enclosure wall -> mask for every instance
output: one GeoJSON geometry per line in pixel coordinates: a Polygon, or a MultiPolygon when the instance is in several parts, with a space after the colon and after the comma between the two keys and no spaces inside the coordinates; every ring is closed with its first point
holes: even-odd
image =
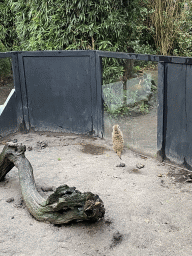
{"type": "Polygon", "coordinates": [[[94,51],[40,51],[36,52],[18,52],[0,53],[1,58],[11,57],[15,90],[6,107],[0,116],[0,136],[4,136],[19,130],[31,131],[71,132],[81,134],[91,134],[101,137],[103,136],[103,115],[102,92],[102,81],[101,58],[106,57],[128,59],[151,61],[158,62],[158,113],[157,120],[158,124],[157,133],[157,144],[158,154],[164,159],[169,159],[180,164],[184,163],[192,167],[192,160],[190,154],[192,147],[192,105],[191,101],[192,95],[192,59],[190,58],[148,55],[94,51]]]}

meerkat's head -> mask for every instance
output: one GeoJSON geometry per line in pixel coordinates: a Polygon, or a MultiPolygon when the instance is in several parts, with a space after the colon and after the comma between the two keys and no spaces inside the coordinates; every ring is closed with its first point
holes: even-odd
{"type": "Polygon", "coordinates": [[[117,124],[113,126],[113,131],[118,132],[120,128],[121,127],[117,124]]]}

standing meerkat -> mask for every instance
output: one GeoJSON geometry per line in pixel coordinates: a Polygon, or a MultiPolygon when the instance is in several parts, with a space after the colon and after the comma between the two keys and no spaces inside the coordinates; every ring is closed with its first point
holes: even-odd
{"type": "Polygon", "coordinates": [[[113,126],[112,138],[113,144],[113,148],[115,152],[116,152],[120,159],[121,159],[121,154],[124,146],[123,143],[124,145],[123,134],[121,130],[120,131],[120,126],[117,124],[113,126]]]}

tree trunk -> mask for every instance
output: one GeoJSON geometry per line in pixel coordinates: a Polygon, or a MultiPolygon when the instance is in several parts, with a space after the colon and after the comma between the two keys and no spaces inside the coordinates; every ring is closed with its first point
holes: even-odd
{"type": "Polygon", "coordinates": [[[2,153],[0,155],[0,181],[3,181],[6,174],[15,166],[17,167],[19,175],[19,179],[21,188],[22,195],[25,203],[29,211],[37,220],[42,221],[48,221],[55,224],[60,224],[67,223],[74,220],[85,220],[96,221],[104,216],[105,212],[104,206],[102,201],[97,194],[96,196],[90,192],[82,193],[78,191],[75,187],[68,187],[67,185],[63,185],[57,188],[55,192],[46,199],[41,196],[37,190],[33,174],[33,169],[29,161],[25,156],[26,147],[21,144],[11,143],[7,143],[3,149],[2,153]]]}
{"type": "Polygon", "coordinates": [[[133,72],[134,60],[128,59],[125,61],[124,68],[125,72],[124,70],[123,89],[123,106],[126,107],[127,105],[127,80],[131,78],[133,74],[133,72]]]}

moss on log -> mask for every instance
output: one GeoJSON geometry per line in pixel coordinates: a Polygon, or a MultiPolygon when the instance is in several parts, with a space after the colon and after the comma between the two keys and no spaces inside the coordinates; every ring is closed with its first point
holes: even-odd
{"type": "Polygon", "coordinates": [[[6,174],[15,166],[17,167],[19,175],[19,180],[21,188],[22,195],[25,203],[29,211],[37,220],[42,221],[47,221],[54,224],[62,224],[70,222],[75,220],[80,221],[87,220],[92,221],[96,221],[104,216],[105,212],[104,206],[102,201],[97,194],[96,196],[90,192],[82,193],[78,191],[75,187],[70,187],[66,185],[63,185],[57,188],[55,192],[53,193],[46,199],[41,196],[37,190],[33,174],[33,169],[29,161],[25,156],[26,147],[24,145],[15,143],[7,143],[3,149],[2,153],[0,155],[0,181],[4,180],[6,174]]]}

